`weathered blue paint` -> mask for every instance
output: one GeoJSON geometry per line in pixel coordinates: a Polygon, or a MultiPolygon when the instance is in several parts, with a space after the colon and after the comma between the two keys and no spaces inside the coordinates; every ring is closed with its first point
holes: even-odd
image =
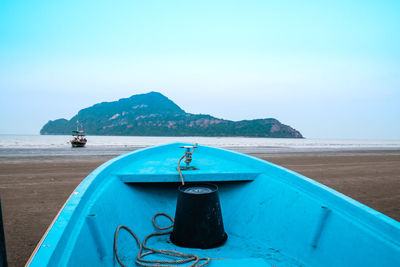
{"type": "MultiPolygon", "coordinates": [[[[200,145],[194,152],[192,164],[200,170],[183,172],[184,176],[193,181],[214,181],[218,186],[225,228],[229,238],[222,247],[204,250],[198,249],[177,248],[169,242],[167,236],[151,239],[149,245],[158,248],[175,249],[213,258],[211,266],[400,266],[400,223],[362,204],[308,178],[273,164],[245,155],[200,145]]],[[[176,164],[183,151],[181,142],[132,152],[113,159],[93,171],[75,190],[54,222],[28,264],[32,266],[117,266],[113,251],[113,238],[116,227],[122,224],[131,228],[142,239],[154,230],[150,219],[156,212],[164,212],[174,216],[179,179],[176,164]]],[[[133,267],[137,251],[135,241],[125,232],[121,231],[118,246],[122,260],[133,267]]]]}

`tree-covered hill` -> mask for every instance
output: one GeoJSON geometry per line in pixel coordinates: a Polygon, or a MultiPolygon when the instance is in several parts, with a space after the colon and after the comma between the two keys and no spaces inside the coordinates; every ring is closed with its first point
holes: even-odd
{"type": "Polygon", "coordinates": [[[251,120],[233,121],[216,118],[210,115],[188,114],[172,101],[160,93],[156,92],[149,92],[151,93],[134,95],[129,98],[125,98],[112,102],[103,102],[81,110],[71,120],[59,119],[46,123],[39,133],[43,135],[58,134],[70,134],[72,130],[76,129],[76,122],[79,121],[85,131],[89,135],[120,135],[143,136],[235,136],[258,137],[295,138],[302,138],[301,133],[287,125],[282,124],[277,120],[272,118],[251,120]]]}

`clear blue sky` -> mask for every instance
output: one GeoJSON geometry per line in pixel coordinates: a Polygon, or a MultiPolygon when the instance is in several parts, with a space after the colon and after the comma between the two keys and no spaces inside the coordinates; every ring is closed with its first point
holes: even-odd
{"type": "Polygon", "coordinates": [[[103,101],[112,101],[139,93],[158,90],[190,113],[205,113],[232,120],[273,117],[296,128],[309,138],[327,138],[400,139],[400,1],[160,1],[0,1],[0,134],[37,134],[46,121],[64,117],[69,119],[81,109],[103,101]]]}

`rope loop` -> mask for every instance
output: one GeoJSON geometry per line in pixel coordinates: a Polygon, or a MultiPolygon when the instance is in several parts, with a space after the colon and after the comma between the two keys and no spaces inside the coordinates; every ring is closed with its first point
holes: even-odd
{"type": "Polygon", "coordinates": [[[154,215],[152,219],[153,224],[157,229],[162,230],[167,230],[173,227],[174,223],[174,219],[170,216],[168,214],[162,213],[158,213],[154,215]],[[166,227],[160,227],[156,222],[156,218],[159,216],[163,216],[167,218],[171,221],[171,225],[166,227]]]}
{"type": "MultiPolygon", "coordinates": [[[[147,240],[154,236],[168,235],[173,231],[151,233],[144,239],[142,243],[138,237],[129,227],[123,225],[117,226],[114,236],[114,250],[116,258],[118,262],[122,267],[127,267],[121,260],[118,253],[117,243],[118,239],[118,234],[121,229],[128,231],[134,238],[139,247],[139,251],[136,257],[136,263],[141,266],[146,267],[175,267],[180,264],[191,263],[189,267],[201,267],[206,265],[210,262],[211,258],[200,258],[199,256],[192,254],[187,254],[172,250],[165,249],[163,250],[159,250],[147,247],[146,244],[147,240]],[[153,254],[157,254],[164,255],[172,257],[178,258],[174,260],[149,260],[143,259],[148,256],[153,254]],[[143,250],[148,250],[147,252],[143,252],[143,250]]],[[[153,224],[157,229],[164,230],[169,229],[174,226],[174,221],[170,215],[163,213],[157,213],[152,217],[153,224]],[[161,227],[154,221],[158,216],[162,216],[166,217],[171,220],[172,224],[167,227],[161,227]]]]}

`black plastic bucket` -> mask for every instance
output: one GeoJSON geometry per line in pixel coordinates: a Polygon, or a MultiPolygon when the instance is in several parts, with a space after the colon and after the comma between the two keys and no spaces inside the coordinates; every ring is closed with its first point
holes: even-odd
{"type": "Polygon", "coordinates": [[[223,244],[227,238],[226,232],[225,234],[218,194],[218,189],[217,185],[205,183],[206,184],[189,184],[180,186],[176,210],[173,230],[170,236],[171,241],[178,246],[192,248],[214,248],[223,244]]]}

